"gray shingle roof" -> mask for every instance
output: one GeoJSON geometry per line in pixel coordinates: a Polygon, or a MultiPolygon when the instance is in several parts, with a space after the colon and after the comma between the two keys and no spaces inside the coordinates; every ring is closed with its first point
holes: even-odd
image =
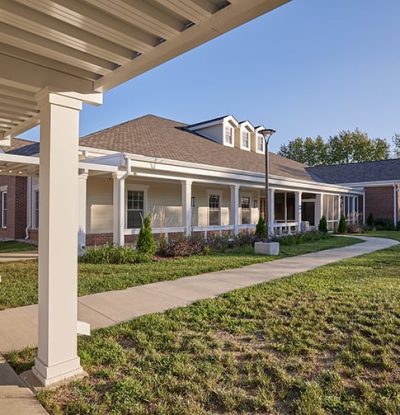
{"type": "MultiPolygon", "coordinates": [[[[25,154],[23,153],[27,151],[26,148],[39,143],[33,142],[34,141],[18,138],[13,138],[11,141],[11,145],[9,146],[2,146],[1,149],[6,153],[13,154],[32,155],[30,154],[25,154]]],[[[34,154],[36,153],[31,153],[34,154]]]]}
{"type": "MultiPolygon", "coordinates": [[[[265,171],[264,155],[235,148],[224,146],[185,129],[187,125],[179,122],[151,115],[147,115],[86,136],[80,140],[80,145],[85,146],[160,158],[210,165],[261,173],[265,171]]],[[[306,170],[303,164],[282,157],[270,152],[270,173],[274,175],[297,179],[312,180],[311,176],[306,170]]]]}
{"type": "Polygon", "coordinates": [[[307,170],[315,180],[328,183],[351,183],[394,180],[400,180],[400,159],[388,159],[390,160],[375,161],[359,163],[341,164],[337,165],[323,166],[308,167],[307,170]]]}

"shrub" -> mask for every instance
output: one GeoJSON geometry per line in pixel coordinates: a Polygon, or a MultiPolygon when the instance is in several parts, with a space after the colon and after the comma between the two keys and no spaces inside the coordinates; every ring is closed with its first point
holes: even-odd
{"type": "Polygon", "coordinates": [[[264,218],[261,216],[260,216],[257,224],[255,232],[255,236],[260,239],[262,239],[266,237],[266,224],[264,218]]]}
{"type": "Polygon", "coordinates": [[[144,255],[138,252],[127,246],[117,246],[109,244],[102,247],[92,248],[88,248],[85,254],[79,258],[79,261],[84,263],[99,264],[131,264],[138,263],[147,262],[151,259],[148,255],[144,255]]]}
{"type": "Polygon", "coordinates": [[[212,236],[205,241],[206,249],[205,253],[218,252],[225,252],[227,248],[228,249],[230,245],[229,240],[227,237],[223,236],[212,236]]]}
{"type": "Polygon", "coordinates": [[[348,224],[347,229],[348,233],[363,233],[364,231],[363,226],[359,224],[348,224]]]}
{"type": "Polygon", "coordinates": [[[205,255],[205,250],[206,244],[203,238],[195,237],[188,237],[181,235],[176,238],[168,243],[165,249],[164,255],[170,257],[186,256],[197,255],[205,255]]]}
{"type": "Polygon", "coordinates": [[[394,230],[395,228],[392,221],[386,218],[379,218],[375,220],[374,221],[374,226],[376,230],[394,230]]]}
{"type": "Polygon", "coordinates": [[[328,232],[328,229],[326,217],[323,215],[320,220],[319,223],[318,228],[319,232],[326,233],[328,232]]]}
{"type": "Polygon", "coordinates": [[[167,241],[166,237],[164,233],[161,233],[159,239],[158,249],[158,253],[161,255],[164,255],[167,245],[167,241]]]}
{"type": "Polygon", "coordinates": [[[140,230],[137,242],[136,249],[141,254],[150,256],[150,257],[154,255],[157,249],[157,245],[154,236],[152,232],[151,223],[151,218],[148,214],[143,220],[140,230]]]}
{"type": "Polygon", "coordinates": [[[287,246],[304,243],[316,241],[323,239],[326,239],[330,237],[327,233],[323,233],[315,231],[307,232],[306,233],[298,234],[284,235],[275,237],[273,240],[279,242],[282,246],[287,246]]]}
{"type": "Polygon", "coordinates": [[[374,217],[372,213],[370,213],[367,218],[367,221],[366,222],[368,227],[371,229],[374,227],[375,222],[374,217]]]}
{"type": "Polygon", "coordinates": [[[337,233],[343,234],[347,232],[347,226],[346,219],[344,215],[341,215],[339,222],[337,231],[339,232],[337,233]]]}
{"type": "Polygon", "coordinates": [[[232,243],[232,247],[241,247],[251,245],[256,241],[256,238],[254,234],[245,232],[247,233],[240,233],[233,238],[232,243]]]}

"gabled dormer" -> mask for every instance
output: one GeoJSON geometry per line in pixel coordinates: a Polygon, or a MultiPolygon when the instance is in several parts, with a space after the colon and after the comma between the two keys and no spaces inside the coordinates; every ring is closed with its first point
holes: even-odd
{"type": "Polygon", "coordinates": [[[239,127],[238,121],[231,115],[226,116],[190,125],[185,128],[188,130],[194,132],[202,136],[212,140],[220,144],[225,145],[230,147],[234,147],[235,129],[239,127]]]}
{"type": "Polygon", "coordinates": [[[252,124],[248,121],[244,121],[239,124],[239,134],[240,140],[239,147],[244,150],[249,151],[251,151],[252,145],[252,136],[254,132],[254,128],[252,124]]]}

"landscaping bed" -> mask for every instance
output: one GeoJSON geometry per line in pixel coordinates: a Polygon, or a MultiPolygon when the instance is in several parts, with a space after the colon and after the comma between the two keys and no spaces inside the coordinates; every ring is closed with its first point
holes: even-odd
{"type": "MultiPolygon", "coordinates": [[[[124,324],[94,332],[91,338],[79,338],[79,352],[87,377],[56,389],[40,392],[39,399],[51,414],[158,414],[192,414],[296,414],[300,415],[339,414],[400,414],[400,336],[400,247],[394,247],[320,268],[309,272],[230,293],[216,299],[201,301],[188,307],[172,310],[165,313],[145,316],[124,324]]],[[[33,365],[34,349],[6,356],[13,367],[20,371],[33,365]]],[[[338,243],[343,237],[326,240],[338,243]]]]}
{"type": "MultiPolygon", "coordinates": [[[[228,250],[222,253],[185,257],[176,259],[160,260],[145,263],[133,264],[93,264],[79,263],[78,292],[79,296],[112,290],[118,290],[159,281],[171,280],[183,277],[209,272],[240,267],[257,263],[270,261],[274,259],[308,253],[331,248],[347,246],[361,241],[354,238],[335,237],[331,236],[326,239],[281,247],[281,255],[277,257],[256,256],[252,246],[245,246],[228,250]]],[[[37,260],[28,262],[8,263],[0,264],[0,273],[2,280],[0,287],[0,309],[15,307],[37,303],[37,260]]]]}

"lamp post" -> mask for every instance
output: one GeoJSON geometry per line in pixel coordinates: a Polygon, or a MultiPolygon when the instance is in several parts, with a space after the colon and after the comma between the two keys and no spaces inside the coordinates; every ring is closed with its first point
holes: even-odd
{"type": "Polygon", "coordinates": [[[264,137],[265,147],[264,145],[265,155],[265,197],[264,216],[266,224],[266,239],[268,240],[270,236],[269,221],[269,206],[268,208],[269,202],[269,150],[268,152],[269,142],[271,137],[276,131],[272,129],[263,129],[258,132],[264,137]]]}

